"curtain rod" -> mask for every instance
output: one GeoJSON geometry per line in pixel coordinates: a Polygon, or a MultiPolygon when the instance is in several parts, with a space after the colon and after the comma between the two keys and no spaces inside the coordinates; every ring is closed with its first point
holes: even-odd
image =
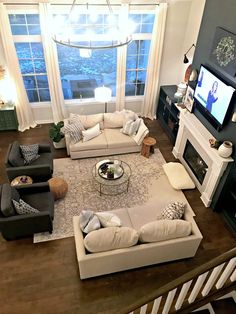
{"type": "MultiPolygon", "coordinates": [[[[135,4],[136,3],[129,4],[129,6],[151,6],[158,5],[162,2],[163,3],[164,1],[159,1],[161,2],[153,3],[154,4],[148,3],[142,3],[144,4],[139,3],[135,4]]],[[[37,2],[27,3],[22,3],[24,2],[18,3],[8,3],[6,2],[2,4],[9,5],[19,6],[24,5],[37,5],[41,2],[35,3],[37,2]]],[[[67,3],[61,4],[63,3],[53,3],[50,5],[56,5],[69,6],[73,5],[71,3],[67,3]]],[[[107,6],[107,4],[105,2],[104,4],[100,3],[89,3],[89,5],[100,6],[107,6]]],[[[85,3],[77,3],[74,5],[86,5],[87,3],[83,2],[85,3]]],[[[111,6],[121,6],[122,4],[122,3],[120,4],[111,4],[111,6]]]]}

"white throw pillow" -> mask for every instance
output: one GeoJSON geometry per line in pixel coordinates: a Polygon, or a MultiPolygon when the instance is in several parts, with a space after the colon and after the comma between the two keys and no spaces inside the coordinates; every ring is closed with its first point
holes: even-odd
{"type": "Polygon", "coordinates": [[[116,111],[118,112],[110,113],[104,113],[104,128],[122,128],[123,126],[124,117],[124,113],[121,111],[122,112],[116,111]]]}
{"type": "Polygon", "coordinates": [[[88,115],[80,115],[71,113],[70,116],[69,120],[72,121],[78,119],[80,120],[86,130],[87,129],[92,128],[94,126],[98,123],[100,123],[100,129],[102,124],[103,126],[103,115],[102,113],[98,114],[88,115]]]}
{"type": "Polygon", "coordinates": [[[163,167],[164,171],[167,176],[170,183],[173,188],[177,190],[184,189],[194,189],[195,187],[195,185],[188,173],[182,164],[177,162],[170,162],[163,165],[163,167]]]}
{"type": "Polygon", "coordinates": [[[116,215],[112,213],[108,212],[96,212],[95,214],[98,218],[103,228],[104,227],[120,227],[122,224],[120,218],[116,215]]]}
{"type": "Polygon", "coordinates": [[[145,137],[149,132],[149,130],[144,123],[142,119],[141,119],[139,128],[136,135],[133,136],[134,141],[139,145],[141,145],[143,141],[143,140],[145,137]]]}
{"type": "Polygon", "coordinates": [[[126,122],[125,126],[123,128],[123,133],[131,136],[136,134],[139,128],[141,121],[141,120],[139,117],[138,119],[134,121],[130,120],[126,122]]]}
{"type": "Polygon", "coordinates": [[[87,250],[91,253],[108,251],[121,248],[125,248],[130,247],[138,243],[138,232],[132,228],[126,227],[110,227],[108,228],[103,228],[92,232],[87,235],[84,239],[84,244],[87,250]]]}
{"type": "Polygon", "coordinates": [[[191,234],[191,223],[187,221],[181,220],[175,219],[177,220],[159,220],[148,223],[144,225],[140,228],[139,235],[139,241],[143,243],[153,242],[157,242],[171,239],[183,237],[187,236],[191,234]]]}
{"type": "Polygon", "coordinates": [[[134,112],[130,110],[124,109],[122,111],[124,115],[124,119],[123,126],[124,128],[124,126],[126,123],[126,122],[130,120],[135,121],[139,118],[137,114],[134,112]]]}
{"type": "Polygon", "coordinates": [[[101,134],[100,127],[99,123],[97,124],[93,127],[89,129],[82,131],[83,138],[83,142],[85,142],[91,140],[91,139],[96,137],[101,134]]]}

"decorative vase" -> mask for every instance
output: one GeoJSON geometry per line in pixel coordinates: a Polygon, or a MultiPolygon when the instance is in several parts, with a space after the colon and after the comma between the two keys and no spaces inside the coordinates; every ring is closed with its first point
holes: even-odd
{"type": "Polygon", "coordinates": [[[229,141],[224,141],[223,144],[221,144],[218,150],[219,155],[224,158],[227,158],[231,156],[233,149],[233,144],[229,141]]]}

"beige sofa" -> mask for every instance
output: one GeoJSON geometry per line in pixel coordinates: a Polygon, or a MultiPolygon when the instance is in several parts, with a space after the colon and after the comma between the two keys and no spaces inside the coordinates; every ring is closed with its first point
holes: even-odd
{"type": "Polygon", "coordinates": [[[192,230],[189,236],[159,242],[139,244],[131,247],[96,253],[88,253],[84,246],[84,238],[79,226],[79,216],[73,217],[74,232],[77,256],[79,266],[80,278],[82,279],[131,269],[149,265],[161,263],[191,257],[195,255],[201,241],[202,236],[194,219],[195,215],[188,203],[182,191],[173,190],[165,176],[163,176],[161,183],[165,188],[167,194],[163,195],[157,191],[154,199],[144,205],[114,210],[112,211],[122,220],[122,226],[130,227],[139,230],[144,225],[155,220],[163,208],[171,201],[179,201],[187,204],[184,216],[184,220],[191,222],[192,230]]]}
{"type": "MultiPolygon", "coordinates": [[[[102,156],[121,154],[125,153],[140,152],[142,143],[144,137],[148,134],[149,131],[144,122],[142,118],[137,134],[133,136],[126,135],[121,132],[121,128],[123,127],[123,122],[124,116],[121,111],[117,113],[109,113],[99,114],[84,116],[79,116],[86,129],[92,127],[98,123],[100,124],[101,134],[98,136],[88,141],[84,142],[81,140],[73,145],[71,142],[70,137],[67,133],[65,136],[66,142],[67,154],[73,159],[102,156]]],[[[65,125],[69,123],[69,119],[64,119],[65,125]]]]}

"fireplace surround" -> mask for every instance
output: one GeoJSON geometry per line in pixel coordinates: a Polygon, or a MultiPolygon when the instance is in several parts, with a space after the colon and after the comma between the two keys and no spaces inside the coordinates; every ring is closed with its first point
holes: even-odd
{"type": "Polygon", "coordinates": [[[219,156],[217,149],[210,147],[209,140],[214,137],[197,118],[195,115],[188,112],[181,112],[179,124],[179,128],[174,148],[172,152],[176,158],[178,158],[185,167],[189,174],[192,178],[201,194],[201,199],[206,207],[210,206],[214,193],[225,170],[229,163],[234,161],[231,157],[225,158],[219,156]]]}

